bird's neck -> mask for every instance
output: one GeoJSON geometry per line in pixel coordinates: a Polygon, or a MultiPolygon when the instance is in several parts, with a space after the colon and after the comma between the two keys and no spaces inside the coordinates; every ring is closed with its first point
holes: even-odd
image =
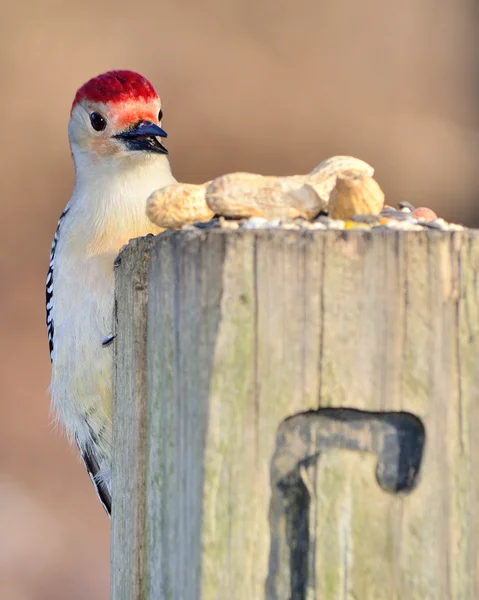
{"type": "Polygon", "coordinates": [[[95,254],[103,252],[115,252],[131,239],[160,231],[145,215],[146,200],[153,191],[175,182],[167,157],[163,155],[149,155],[143,160],[130,161],[102,160],[101,164],[93,162],[88,163],[75,161],[76,171],[76,182],[70,205],[70,209],[77,225],[77,231],[83,242],[85,251],[89,254],[95,254]]]}

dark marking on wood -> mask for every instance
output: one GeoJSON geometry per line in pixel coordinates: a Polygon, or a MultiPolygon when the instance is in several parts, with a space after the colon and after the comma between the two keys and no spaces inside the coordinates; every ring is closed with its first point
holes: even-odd
{"type": "Polygon", "coordinates": [[[279,592],[275,594],[274,587],[281,589],[290,588],[292,600],[306,600],[309,542],[309,515],[310,495],[302,477],[302,469],[321,458],[321,454],[334,448],[377,454],[376,479],[381,488],[390,493],[410,492],[417,484],[425,440],[425,429],[420,419],[408,412],[373,412],[342,408],[324,408],[317,411],[309,411],[295,415],[287,419],[280,425],[277,436],[276,448],[271,467],[272,507],[282,506],[283,514],[278,521],[285,520],[284,532],[272,531],[269,581],[267,586],[274,599],[283,597],[279,592]],[[274,499],[280,493],[283,500],[274,499]]]}

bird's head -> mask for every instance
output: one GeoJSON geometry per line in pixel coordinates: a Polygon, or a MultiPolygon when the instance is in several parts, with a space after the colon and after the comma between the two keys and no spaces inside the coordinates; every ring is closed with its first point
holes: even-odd
{"type": "Polygon", "coordinates": [[[148,80],[135,72],[123,70],[108,72],[91,79],[79,88],[73,102],[69,127],[69,137],[75,164],[85,162],[89,164],[98,163],[122,164],[126,161],[142,162],[169,153],[160,140],[168,136],[161,126],[162,113],[160,98],[148,80]]]}

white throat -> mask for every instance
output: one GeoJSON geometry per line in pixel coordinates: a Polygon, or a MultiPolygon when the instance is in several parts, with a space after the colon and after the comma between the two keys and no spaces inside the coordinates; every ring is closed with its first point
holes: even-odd
{"type": "Polygon", "coordinates": [[[131,238],[157,232],[157,228],[150,222],[145,213],[146,201],[150,194],[157,189],[176,182],[171,172],[170,164],[166,155],[156,154],[134,155],[130,157],[119,158],[114,156],[96,160],[72,147],[76,172],[76,183],[70,203],[70,212],[75,214],[75,221],[84,224],[88,230],[76,231],[86,240],[92,240],[95,246],[109,240],[108,249],[116,248],[128,242],[131,238]]]}

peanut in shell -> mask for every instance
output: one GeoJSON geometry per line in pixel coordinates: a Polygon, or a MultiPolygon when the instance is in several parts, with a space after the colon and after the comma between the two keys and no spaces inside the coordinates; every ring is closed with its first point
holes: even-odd
{"type": "Polygon", "coordinates": [[[380,213],[384,205],[384,194],[379,185],[372,177],[354,172],[349,171],[342,174],[337,179],[335,187],[332,192],[329,203],[329,215],[334,219],[338,219],[347,220],[356,215],[364,214],[377,215],[380,213]]]}
{"type": "Polygon", "coordinates": [[[211,182],[206,191],[206,203],[213,213],[226,217],[237,218],[262,217],[267,219],[278,218],[290,218],[303,217],[307,219],[312,219],[322,210],[324,203],[314,189],[309,183],[306,176],[276,177],[247,173],[238,172],[225,175],[217,178],[211,182]]]}
{"type": "Polygon", "coordinates": [[[146,213],[150,220],[158,226],[167,229],[176,229],[180,228],[184,225],[199,222],[209,221],[213,218],[214,214],[206,204],[205,196],[205,192],[209,182],[201,185],[178,183],[167,186],[153,192],[147,200],[146,213]]]}

